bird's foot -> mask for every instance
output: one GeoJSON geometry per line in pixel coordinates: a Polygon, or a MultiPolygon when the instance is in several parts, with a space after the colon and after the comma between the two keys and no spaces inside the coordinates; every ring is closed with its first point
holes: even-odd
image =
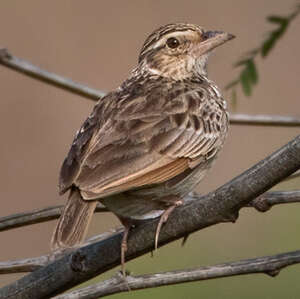
{"type": "Polygon", "coordinates": [[[168,206],[168,207],[163,213],[160,218],[159,222],[157,226],[155,237],[155,250],[157,250],[158,244],[158,239],[162,225],[167,222],[169,216],[175,208],[183,204],[183,201],[178,199],[178,197],[172,196],[173,197],[168,197],[161,200],[163,202],[167,204],[168,206]]]}
{"type": "Polygon", "coordinates": [[[125,254],[128,248],[127,244],[128,236],[131,227],[131,223],[129,220],[125,219],[120,219],[122,223],[124,226],[124,231],[122,240],[121,245],[121,271],[124,277],[125,278],[126,278],[125,261],[125,254]]]}
{"type": "Polygon", "coordinates": [[[125,285],[128,291],[131,291],[131,289],[129,285],[128,278],[130,276],[130,272],[126,273],[126,275],[125,277],[122,271],[118,271],[114,277],[116,279],[117,283],[122,283],[122,281],[125,285]]]}

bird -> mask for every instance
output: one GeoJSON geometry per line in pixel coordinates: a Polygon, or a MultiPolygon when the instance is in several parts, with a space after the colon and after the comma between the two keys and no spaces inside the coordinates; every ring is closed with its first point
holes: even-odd
{"type": "Polygon", "coordinates": [[[61,168],[59,180],[59,194],[69,191],[69,197],[53,233],[51,245],[53,251],[76,246],[83,242],[98,201],[117,216],[125,228],[122,239],[120,256],[123,274],[125,275],[125,256],[130,228],[149,219],[159,218],[154,241],[157,249],[160,230],[174,209],[184,203],[184,197],[196,187],[210,168],[224,144],[228,131],[229,119],[227,105],[216,84],[207,78],[207,64],[208,58],[215,48],[234,38],[232,34],[221,31],[205,30],[202,26],[186,23],[173,23],[162,26],[149,35],[145,41],[140,52],[137,65],[126,80],[116,89],[108,93],[97,102],[92,111],[76,134],[74,140],[61,168]]]}

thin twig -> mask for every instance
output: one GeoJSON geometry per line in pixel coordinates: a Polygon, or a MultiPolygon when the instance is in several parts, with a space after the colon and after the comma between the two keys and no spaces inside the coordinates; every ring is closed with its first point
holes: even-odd
{"type": "Polygon", "coordinates": [[[287,116],[275,115],[258,115],[238,114],[231,114],[230,119],[231,124],[242,125],[252,125],[259,126],[257,125],[266,126],[287,126],[291,127],[296,126],[300,126],[300,117],[287,116]]]}
{"type": "MultiPolygon", "coordinates": [[[[52,206],[27,212],[15,214],[3,217],[0,217],[0,231],[3,231],[19,227],[48,221],[59,218],[59,217],[64,206],[62,205],[58,205],[56,206],[52,206]]],[[[96,212],[106,212],[107,210],[101,203],[97,203],[96,212]]]]}
{"type": "MultiPolygon", "coordinates": [[[[8,50],[3,48],[4,49],[0,49],[0,64],[9,68],[46,83],[72,92],[79,95],[95,101],[104,96],[106,92],[91,88],[83,84],[74,82],[70,79],[64,77],[44,70],[34,65],[29,62],[12,55],[8,50]]],[[[248,125],[277,126],[300,126],[300,117],[273,115],[258,115],[236,114],[231,114],[230,121],[232,124],[243,125],[248,125]]]]}
{"type": "MultiPolygon", "coordinates": [[[[250,201],[262,194],[286,177],[300,169],[300,135],[287,144],[234,179],[198,200],[193,200],[189,204],[183,205],[174,210],[160,232],[159,246],[165,245],[186,235],[209,226],[224,222],[233,222],[237,220],[239,210],[243,207],[248,205],[250,201]]],[[[122,240],[122,233],[117,233],[111,237],[78,249],[43,267],[0,289],[0,298],[37,298],[49,298],[107,271],[120,264],[120,248],[122,240]]],[[[158,221],[157,219],[140,224],[131,231],[128,240],[128,249],[126,253],[126,260],[131,260],[153,250],[153,241],[158,221]]]]}
{"type": "Polygon", "coordinates": [[[284,253],[276,255],[238,261],[204,267],[167,272],[136,276],[127,276],[125,281],[123,277],[117,275],[112,278],[66,294],[55,296],[54,299],[91,299],[103,297],[114,294],[124,292],[128,292],[128,286],[131,291],[143,289],[182,283],[227,277],[249,274],[262,273],[273,277],[279,274],[280,270],[284,268],[300,262],[300,250],[292,252],[284,253]]]}
{"type": "Polygon", "coordinates": [[[10,54],[7,49],[2,48],[0,51],[0,64],[1,64],[9,68],[22,73],[28,76],[49,84],[66,90],[71,92],[88,98],[93,100],[97,100],[105,95],[105,93],[101,91],[94,89],[80,83],[76,83],[70,79],[64,77],[47,71],[40,68],[34,65],[29,62],[19,58],[10,54]]]}

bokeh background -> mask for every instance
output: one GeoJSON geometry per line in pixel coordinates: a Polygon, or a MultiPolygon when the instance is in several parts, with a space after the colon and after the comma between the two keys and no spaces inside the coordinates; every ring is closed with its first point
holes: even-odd
{"type": "MultiPolygon", "coordinates": [[[[0,46],[8,48],[12,53],[46,69],[106,91],[116,88],[128,75],[131,69],[136,65],[138,52],[146,36],[160,25],[181,21],[199,24],[210,29],[224,30],[235,34],[238,38],[218,49],[210,59],[209,76],[222,88],[238,74],[232,66],[245,52],[259,45],[265,34],[273,28],[266,20],[266,16],[273,14],[288,15],[297,2],[293,0],[256,0],[148,1],[144,0],[126,1],[87,1],[69,0],[37,1],[0,0],[0,46]]],[[[75,133],[94,105],[91,101],[34,80],[0,66],[0,129],[1,135],[0,158],[0,217],[15,213],[62,203],[66,199],[57,195],[58,172],[75,133]]],[[[133,274],[172,270],[212,264],[299,249],[300,205],[274,207],[269,213],[261,214],[251,209],[243,209],[237,224],[221,224],[193,234],[183,249],[178,241],[159,249],[152,259],[149,254],[126,264],[133,274]]],[[[299,18],[295,20],[286,34],[266,60],[258,59],[259,83],[250,99],[239,92],[235,112],[293,115],[300,115],[299,86],[300,73],[299,62],[300,57],[299,18]]],[[[114,298],[298,298],[300,294],[300,266],[294,266],[284,270],[275,278],[259,275],[229,278],[167,287],[115,295],[114,298]]],[[[294,128],[232,126],[227,143],[215,166],[197,190],[202,193],[212,190],[249,167],[287,142],[300,132],[294,128]]],[[[1,232],[0,261],[36,256],[49,253],[49,244],[55,221],[1,232]]],[[[109,213],[95,215],[89,235],[97,234],[119,225],[117,219],[109,213]]],[[[0,287],[23,276],[23,275],[0,275],[0,287]]],[[[300,181],[295,180],[275,187],[280,190],[299,187],[300,181]]],[[[96,280],[111,276],[118,269],[114,269],[96,280]]]]}

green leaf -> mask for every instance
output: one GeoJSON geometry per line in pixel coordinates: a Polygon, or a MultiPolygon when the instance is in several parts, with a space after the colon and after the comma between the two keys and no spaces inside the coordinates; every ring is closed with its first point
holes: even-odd
{"type": "Polygon", "coordinates": [[[239,79],[235,80],[234,80],[227,84],[224,89],[227,90],[232,88],[238,84],[239,83],[239,79]]]}
{"type": "Polygon", "coordinates": [[[281,25],[289,21],[288,20],[288,19],[284,17],[278,16],[272,15],[274,16],[269,16],[268,15],[267,20],[272,23],[281,24],[281,25]]]}
{"type": "Polygon", "coordinates": [[[292,14],[286,17],[275,15],[268,16],[267,19],[269,22],[275,24],[276,28],[272,31],[269,34],[263,42],[262,45],[246,53],[238,62],[234,64],[234,67],[238,67],[243,66],[242,70],[238,79],[230,82],[225,88],[227,90],[232,88],[232,93],[233,103],[236,99],[236,85],[241,84],[243,91],[246,96],[250,96],[252,92],[253,87],[258,81],[258,74],[254,60],[259,53],[264,58],[268,55],[275,45],[277,41],[281,38],[286,31],[291,22],[300,12],[300,2],[295,8],[292,14]]]}
{"type": "Polygon", "coordinates": [[[258,75],[257,71],[256,66],[253,59],[250,59],[248,62],[247,66],[247,70],[249,78],[253,84],[256,84],[258,81],[258,75]]]}
{"type": "Polygon", "coordinates": [[[264,42],[262,46],[261,53],[262,57],[266,57],[269,53],[272,48],[274,47],[275,41],[274,37],[273,37],[271,38],[270,38],[264,41],[264,42]]]}
{"type": "Polygon", "coordinates": [[[265,40],[262,46],[261,53],[262,57],[266,57],[274,46],[278,39],[282,37],[286,30],[288,25],[288,21],[287,23],[283,24],[282,25],[280,28],[270,33],[269,38],[265,40]]]}
{"type": "Polygon", "coordinates": [[[279,30],[272,32],[269,37],[269,38],[265,40],[262,46],[262,50],[261,51],[262,57],[266,57],[274,46],[276,42],[280,36],[279,30]]]}
{"type": "Polygon", "coordinates": [[[251,80],[249,76],[249,71],[248,73],[247,68],[245,68],[241,74],[240,77],[242,87],[243,91],[246,96],[250,96],[252,91],[251,86],[251,80]]]}

